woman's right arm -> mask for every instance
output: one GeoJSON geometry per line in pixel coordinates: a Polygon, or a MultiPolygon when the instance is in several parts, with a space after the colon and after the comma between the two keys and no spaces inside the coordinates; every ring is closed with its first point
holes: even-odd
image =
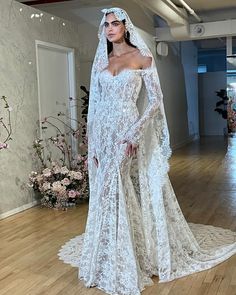
{"type": "Polygon", "coordinates": [[[93,82],[91,79],[90,87],[89,104],[88,108],[87,125],[87,129],[88,147],[88,151],[92,157],[97,157],[96,153],[95,138],[96,134],[95,129],[96,124],[95,119],[96,110],[97,104],[100,98],[100,91],[99,82],[96,76],[95,77],[93,82]]]}

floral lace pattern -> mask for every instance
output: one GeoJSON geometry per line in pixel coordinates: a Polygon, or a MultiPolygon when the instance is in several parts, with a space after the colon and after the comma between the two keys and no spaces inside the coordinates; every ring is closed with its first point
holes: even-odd
{"type": "Polygon", "coordinates": [[[163,160],[169,157],[170,151],[167,145],[168,134],[163,125],[162,95],[155,69],[137,70],[125,69],[116,76],[112,76],[107,70],[101,71],[97,78],[99,93],[96,94],[96,102],[92,117],[93,127],[90,131],[92,137],[89,154],[95,153],[100,164],[97,169],[93,161],[89,162],[91,184],[89,209],[85,233],[72,239],[63,246],[59,253],[60,259],[67,263],[79,268],[79,278],[83,280],[87,287],[95,286],[103,290],[108,294],[131,295],[138,295],[148,285],[152,284],[151,275],[158,275],[161,283],[212,267],[236,253],[236,234],[228,230],[207,226],[187,223],[181,211],[168,177],[168,162],[163,160]],[[138,156],[130,158],[125,155],[126,144],[121,144],[119,140],[126,139],[139,143],[138,156]],[[138,98],[144,87],[147,91],[148,103],[142,115],[137,106],[138,98]],[[150,128],[154,128],[156,132],[155,136],[148,137],[150,128]]]}

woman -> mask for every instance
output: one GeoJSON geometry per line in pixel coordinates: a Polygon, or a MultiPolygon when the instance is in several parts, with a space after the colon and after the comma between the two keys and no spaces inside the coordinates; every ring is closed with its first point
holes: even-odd
{"type": "Polygon", "coordinates": [[[99,30],[99,43],[93,65],[88,120],[88,132],[89,146],[88,157],[90,188],[90,197],[89,210],[85,234],[73,239],[63,246],[59,254],[61,259],[79,268],[79,278],[84,280],[86,287],[95,286],[109,294],[138,295],[148,285],[152,284],[151,276],[158,275],[161,283],[212,267],[228,258],[236,252],[235,234],[233,232],[209,226],[187,224],[180,209],[168,177],[168,159],[170,155],[169,138],[158,75],[152,54],[134,27],[126,12],[119,8],[103,9],[104,14],[99,30]]]}

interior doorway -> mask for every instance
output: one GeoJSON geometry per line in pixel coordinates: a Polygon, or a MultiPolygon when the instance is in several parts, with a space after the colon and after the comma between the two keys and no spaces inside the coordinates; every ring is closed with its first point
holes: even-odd
{"type": "MultiPolygon", "coordinates": [[[[49,128],[45,131],[42,131],[42,124],[41,120],[49,116],[57,118],[59,112],[64,113],[64,120],[69,127],[70,125],[73,129],[77,129],[77,110],[73,102],[70,98],[76,98],[75,70],[74,49],[65,47],[55,44],[36,40],[36,53],[37,67],[38,89],[38,95],[40,127],[40,137],[43,139],[48,138],[51,136],[55,136],[55,128],[49,128]]],[[[75,137],[68,138],[68,139],[72,149],[72,153],[75,154],[78,152],[78,148],[75,137]]],[[[58,120],[54,119],[58,127],[65,133],[67,127],[59,122],[58,120]]],[[[52,153],[56,153],[60,152],[55,149],[52,153]]],[[[54,158],[56,158],[58,154],[54,154],[54,158]]]]}

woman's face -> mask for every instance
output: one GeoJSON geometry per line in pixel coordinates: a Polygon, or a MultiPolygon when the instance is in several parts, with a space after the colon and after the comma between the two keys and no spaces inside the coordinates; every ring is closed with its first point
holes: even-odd
{"type": "Polygon", "coordinates": [[[111,13],[106,16],[105,24],[104,22],[105,29],[105,33],[108,40],[108,41],[116,43],[118,43],[124,40],[125,30],[125,26],[122,21],[119,21],[113,13],[111,13]]]}

